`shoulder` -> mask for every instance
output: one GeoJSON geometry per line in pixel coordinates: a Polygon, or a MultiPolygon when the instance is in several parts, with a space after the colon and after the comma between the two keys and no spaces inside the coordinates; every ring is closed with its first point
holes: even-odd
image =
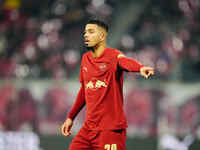
{"type": "Polygon", "coordinates": [[[85,52],[82,57],[84,57],[88,56],[91,52],[89,51],[87,52],[85,52]]]}
{"type": "Polygon", "coordinates": [[[85,53],[84,53],[81,58],[82,60],[86,58],[86,56],[87,58],[90,53],[90,51],[89,51],[85,53]]]}
{"type": "Polygon", "coordinates": [[[84,53],[81,57],[81,66],[83,66],[84,65],[89,54],[89,52],[84,53]]]}
{"type": "Polygon", "coordinates": [[[109,50],[110,55],[116,58],[117,58],[122,55],[124,55],[123,52],[117,49],[112,48],[108,48],[109,50]]]}
{"type": "Polygon", "coordinates": [[[123,53],[119,50],[114,48],[113,48],[108,48],[109,52],[115,54],[123,53]]]}

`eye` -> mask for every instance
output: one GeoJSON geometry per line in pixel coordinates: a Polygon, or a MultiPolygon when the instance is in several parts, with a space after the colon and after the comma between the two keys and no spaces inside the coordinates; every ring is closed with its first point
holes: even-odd
{"type": "Polygon", "coordinates": [[[89,29],[88,31],[89,33],[93,33],[96,32],[92,29],[89,29]]]}
{"type": "Polygon", "coordinates": [[[87,34],[91,34],[95,32],[94,30],[90,29],[85,31],[84,30],[83,35],[87,34]]]}

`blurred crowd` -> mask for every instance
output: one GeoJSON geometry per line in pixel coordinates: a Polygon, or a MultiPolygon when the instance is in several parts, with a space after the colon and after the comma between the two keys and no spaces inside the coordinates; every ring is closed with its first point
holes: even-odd
{"type": "MultiPolygon", "coordinates": [[[[82,38],[82,34],[85,22],[92,16],[100,16],[111,25],[117,18],[115,11],[120,8],[119,6],[124,4],[128,5],[132,1],[96,0],[78,0],[80,1],[48,0],[41,1],[37,0],[1,0],[0,13],[0,78],[20,78],[24,79],[29,78],[57,78],[71,78],[78,76],[80,60],[82,55],[85,51],[82,38]]],[[[130,27],[120,38],[119,44],[114,47],[121,50],[129,56],[133,57],[145,64],[156,68],[157,74],[157,79],[170,80],[176,79],[186,81],[199,80],[200,50],[199,32],[200,24],[200,2],[197,0],[171,0],[163,2],[158,0],[154,0],[146,4],[145,8],[141,13],[139,19],[134,23],[130,27]]],[[[110,39],[114,33],[111,32],[110,39]]]]}
{"type": "MultiPolygon", "coordinates": [[[[83,43],[82,34],[86,21],[92,16],[100,16],[111,25],[118,19],[116,15],[119,10],[124,3],[133,3],[132,0],[121,1],[109,0],[42,0],[0,0],[0,98],[0,130],[8,131],[31,130],[40,134],[57,134],[60,126],[65,119],[67,113],[73,103],[74,95],[68,90],[75,87],[67,87],[63,86],[62,79],[72,80],[79,75],[79,68],[81,57],[85,50],[83,43]],[[11,80],[28,82],[24,85],[28,85],[30,80],[43,80],[46,79],[51,79],[55,80],[55,84],[47,87],[40,99],[36,97],[31,87],[19,87],[11,80]],[[3,83],[4,79],[8,81],[3,83]]],[[[126,55],[134,58],[144,64],[154,67],[156,71],[156,75],[151,80],[166,81],[200,81],[200,0],[169,0],[165,1],[153,0],[148,3],[144,1],[145,8],[140,14],[136,22],[132,24],[121,37],[115,48],[122,50],[126,55]]],[[[199,102],[200,96],[191,97],[181,104],[175,107],[167,102],[168,96],[163,89],[134,88],[129,89],[125,96],[125,109],[129,125],[128,132],[129,136],[139,136],[158,135],[158,126],[163,123],[168,126],[171,130],[176,130],[176,135],[188,135],[188,133],[196,133],[200,121],[199,114],[199,102]]],[[[127,80],[139,77],[130,73],[126,75],[127,80]]],[[[79,122],[83,122],[84,118],[84,110],[80,115],[79,122]]],[[[109,33],[111,38],[116,33],[109,33]]],[[[123,17],[133,17],[131,15],[123,17]]],[[[41,87],[38,86],[39,91],[41,87]]]]}
{"type": "Polygon", "coordinates": [[[0,100],[1,98],[0,105],[0,126],[1,130],[10,131],[17,131],[23,128],[37,132],[38,130],[38,118],[36,102],[33,98],[30,92],[26,89],[21,89],[18,91],[15,86],[16,85],[10,84],[6,84],[0,88],[0,100]]]}
{"type": "MultiPolygon", "coordinates": [[[[40,88],[42,92],[40,97],[34,96],[34,91],[32,86],[26,87],[27,83],[23,86],[20,87],[15,83],[8,81],[0,85],[0,130],[7,131],[33,131],[39,134],[50,134],[54,135],[60,133],[60,126],[66,118],[68,112],[73,105],[76,93],[73,94],[69,91],[75,89],[66,86],[67,82],[54,81],[50,84],[40,88]]],[[[199,120],[200,122],[199,113],[199,103],[200,95],[192,96],[182,100],[185,102],[175,105],[169,101],[170,96],[167,92],[159,88],[154,88],[134,87],[129,85],[129,89],[125,95],[125,110],[129,127],[127,132],[129,136],[137,136],[142,137],[163,135],[163,132],[183,137],[190,134],[197,134],[197,129],[200,132],[199,120]]],[[[76,124],[82,124],[85,118],[85,109],[78,116],[76,120],[76,124]]],[[[37,86],[38,89],[43,84],[37,86]]]]}
{"type": "Polygon", "coordinates": [[[21,88],[17,87],[15,83],[9,82],[0,86],[0,130],[7,131],[32,131],[37,133],[56,134],[58,131],[60,125],[66,118],[67,113],[69,108],[71,107],[72,103],[71,101],[72,97],[66,89],[62,87],[60,83],[56,82],[53,87],[47,88],[41,100],[36,99],[33,95],[33,93],[30,89],[25,87],[21,88]]]}

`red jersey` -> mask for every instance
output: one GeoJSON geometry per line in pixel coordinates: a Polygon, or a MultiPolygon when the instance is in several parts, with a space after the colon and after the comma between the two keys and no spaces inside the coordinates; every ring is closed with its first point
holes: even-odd
{"type": "Polygon", "coordinates": [[[130,71],[139,71],[142,66],[141,64],[134,60],[123,56],[121,52],[117,50],[110,48],[106,48],[99,57],[94,58],[91,51],[84,54],[82,58],[81,68],[80,75],[80,81],[82,84],[82,86],[77,97],[76,102],[73,107],[68,116],[69,118],[74,119],[75,117],[86,103],[86,115],[85,126],[92,130],[102,130],[121,129],[126,128],[127,124],[125,114],[123,110],[123,70],[130,71]]]}

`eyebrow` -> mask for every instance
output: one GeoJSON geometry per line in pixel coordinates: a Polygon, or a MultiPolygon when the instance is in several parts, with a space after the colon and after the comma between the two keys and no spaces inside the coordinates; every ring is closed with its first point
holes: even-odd
{"type": "Polygon", "coordinates": [[[94,29],[87,29],[84,31],[94,31],[94,29]]]}
{"type": "Polygon", "coordinates": [[[96,31],[93,29],[87,29],[82,33],[86,33],[86,31],[92,32],[90,31],[96,31]]]}

